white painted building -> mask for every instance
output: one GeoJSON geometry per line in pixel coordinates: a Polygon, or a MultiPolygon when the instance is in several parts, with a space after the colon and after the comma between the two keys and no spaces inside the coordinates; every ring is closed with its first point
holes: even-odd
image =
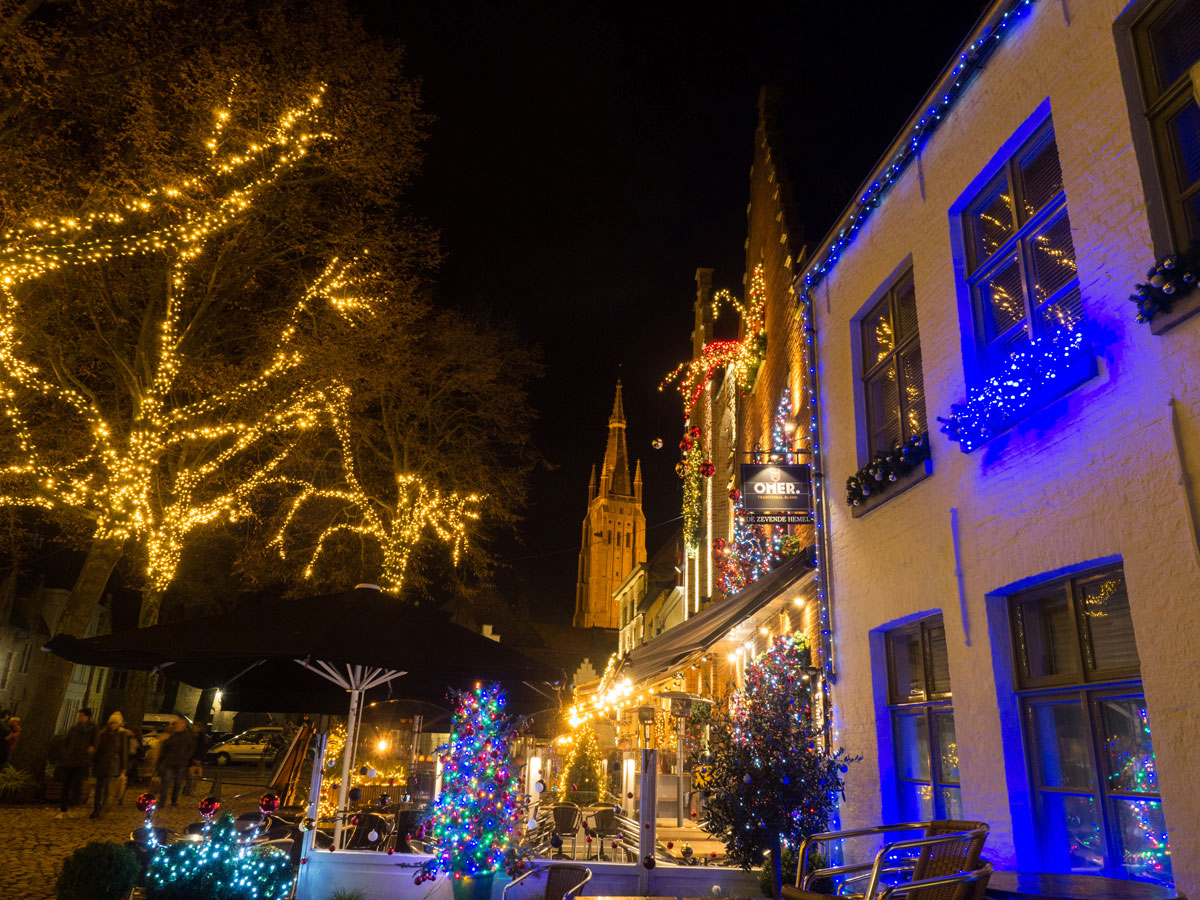
{"type": "Polygon", "coordinates": [[[1200,237],[1200,113],[1188,68],[1200,60],[1200,3],[1195,0],[996,0],[833,230],[799,268],[818,335],[823,462],[828,493],[836,741],[864,759],[851,768],[842,816],[844,826],[935,817],[979,818],[992,824],[986,854],[1002,868],[1083,872],[1170,882],[1188,896],[1200,896],[1200,567],[1196,503],[1200,477],[1200,315],[1200,292],[1181,284],[1172,313],[1139,324],[1130,295],[1155,261],[1200,237]],[[867,494],[853,507],[841,487],[880,450],[928,431],[931,459],[893,481],[866,473],[867,494]],[[937,425],[970,395],[985,403],[989,377],[1010,394],[1005,422],[961,413],[955,442],[937,425]],[[1056,358],[1031,374],[1013,370],[1013,351],[1056,358]]]}

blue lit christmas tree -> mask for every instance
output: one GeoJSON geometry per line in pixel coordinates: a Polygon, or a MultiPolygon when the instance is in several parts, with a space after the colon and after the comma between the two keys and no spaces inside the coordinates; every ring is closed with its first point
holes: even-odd
{"type": "Polygon", "coordinates": [[[225,814],[209,828],[202,842],[177,842],[162,847],[151,861],[146,874],[146,896],[152,900],[272,900],[289,896],[294,878],[290,855],[277,848],[252,846],[236,828],[232,815],[225,814]]]}
{"type": "Polygon", "coordinates": [[[504,712],[505,694],[499,687],[476,685],[474,691],[457,693],[450,743],[439,750],[445,755],[442,790],[428,824],[432,829],[434,856],[417,880],[430,880],[440,871],[457,877],[488,878],[506,862],[512,834],[519,816],[518,772],[511,763],[511,743],[517,736],[513,721],[504,712]]]}

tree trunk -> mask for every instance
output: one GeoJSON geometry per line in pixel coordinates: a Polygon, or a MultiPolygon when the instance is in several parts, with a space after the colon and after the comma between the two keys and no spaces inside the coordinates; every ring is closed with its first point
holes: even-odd
{"type": "MultiPolygon", "coordinates": [[[[15,749],[15,766],[29,769],[40,778],[74,664],[49,653],[42,661],[37,678],[23,708],[29,710],[23,718],[21,739],[15,749]]],[[[57,632],[80,636],[84,634],[103,597],[109,578],[123,554],[123,540],[109,538],[93,540],[63,612],[57,624],[57,632]]]]}
{"type": "Polygon", "coordinates": [[[782,847],[779,835],[775,835],[773,841],[773,845],[771,849],[771,857],[774,882],[774,897],[778,900],[782,900],[783,896],[782,891],[783,882],[782,863],[782,847]]]}
{"type": "MultiPolygon", "coordinates": [[[[144,671],[130,671],[126,686],[123,701],[122,712],[126,722],[140,726],[147,710],[146,705],[149,689],[150,672],[144,671]]],[[[138,628],[147,628],[156,624],[161,606],[163,590],[147,589],[142,592],[142,601],[139,613],[138,628]]]]}

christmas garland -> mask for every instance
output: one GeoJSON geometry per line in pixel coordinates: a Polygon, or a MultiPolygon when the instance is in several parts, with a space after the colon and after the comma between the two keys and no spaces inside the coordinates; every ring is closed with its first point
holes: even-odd
{"type": "Polygon", "coordinates": [[[1147,272],[1147,283],[1136,284],[1136,293],[1129,298],[1137,307],[1136,321],[1147,324],[1159,313],[1170,314],[1174,302],[1190,293],[1195,289],[1200,272],[1200,242],[1193,242],[1190,248],[1182,253],[1169,255],[1156,262],[1147,272]]]}
{"type": "Polygon", "coordinates": [[[1080,374],[1085,365],[1091,365],[1094,374],[1094,356],[1082,332],[1076,330],[1033,339],[1023,348],[1010,355],[998,374],[969,389],[967,399],[962,403],[952,405],[950,417],[939,417],[942,432],[959,444],[962,452],[970,452],[1009,426],[1012,422],[1062,393],[1080,374]]]}
{"type": "Polygon", "coordinates": [[[849,506],[860,507],[869,496],[882,494],[895,482],[930,457],[928,434],[924,433],[911,438],[903,444],[896,441],[887,453],[880,452],[866,465],[848,479],[846,489],[846,501],[849,506]]]}

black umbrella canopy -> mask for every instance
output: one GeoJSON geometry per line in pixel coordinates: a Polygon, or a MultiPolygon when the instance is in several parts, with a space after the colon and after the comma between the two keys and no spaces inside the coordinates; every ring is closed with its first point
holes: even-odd
{"type": "Polygon", "coordinates": [[[404,696],[435,702],[443,701],[446,687],[465,687],[476,680],[551,684],[563,680],[563,673],[454,623],[440,611],[413,606],[375,588],[361,586],[351,591],[296,600],[275,599],[243,604],[227,613],[85,639],[59,634],[45,648],[76,663],[130,669],[162,669],[175,679],[201,687],[216,687],[274,699],[298,710],[317,712],[345,707],[345,695],[321,676],[295,663],[306,663],[310,668],[358,666],[413,673],[374,690],[379,695],[404,696]],[[413,685],[407,694],[400,685],[407,681],[413,685]]]}

